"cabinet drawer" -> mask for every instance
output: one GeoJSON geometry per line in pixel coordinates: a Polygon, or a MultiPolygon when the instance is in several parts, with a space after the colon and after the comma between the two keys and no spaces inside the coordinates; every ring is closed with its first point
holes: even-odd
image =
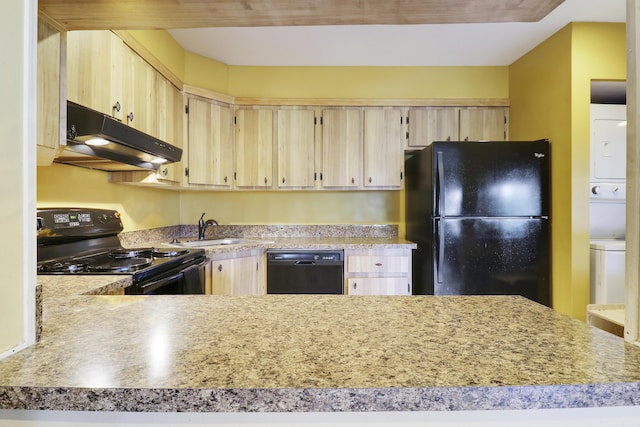
{"type": "Polygon", "coordinates": [[[406,278],[349,278],[347,281],[347,293],[350,295],[411,295],[411,286],[409,280],[406,278]]]}
{"type": "Polygon", "coordinates": [[[409,273],[409,258],[406,256],[388,256],[366,255],[352,255],[347,257],[347,273],[409,273]]]}

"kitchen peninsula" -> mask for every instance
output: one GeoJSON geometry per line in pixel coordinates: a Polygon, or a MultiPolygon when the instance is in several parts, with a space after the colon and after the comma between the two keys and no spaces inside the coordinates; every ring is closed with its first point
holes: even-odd
{"type": "Polygon", "coordinates": [[[436,411],[495,409],[563,408],[640,405],[640,350],[619,338],[518,296],[435,297],[431,296],[235,296],[117,296],[91,295],[94,290],[127,285],[113,276],[74,278],[39,276],[43,288],[44,328],[40,342],[0,362],[0,409],[38,409],[84,411],[163,412],[301,412],[436,411]]]}

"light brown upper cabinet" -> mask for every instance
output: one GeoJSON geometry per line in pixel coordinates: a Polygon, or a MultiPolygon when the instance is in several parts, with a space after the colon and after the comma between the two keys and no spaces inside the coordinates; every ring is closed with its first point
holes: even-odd
{"type": "Polygon", "coordinates": [[[123,82],[124,86],[122,99],[123,121],[127,124],[143,132],[153,136],[158,137],[158,123],[157,118],[158,100],[158,90],[157,83],[160,78],[152,67],[139,56],[126,46],[122,46],[123,58],[123,82]]]}
{"type": "Polygon", "coordinates": [[[109,31],[92,30],[90,31],[73,31],[67,32],[67,59],[66,63],[67,77],[67,99],[124,121],[123,94],[123,59],[124,43],[116,35],[109,31]]]}
{"type": "Polygon", "coordinates": [[[404,164],[403,139],[403,123],[401,111],[397,109],[364,109],[364,187],[373,187],[400,188],[402,184],[404,164]]]}
{"type": "Polygon", "coordinates": [[[235,168],[234,177],[236,187],[268,188],[272,186],[273,172],[273,111],[269,109],[238,109],[235,113],[235,168]]]}
{"type": "Polygon", "coordinates": [[[361,186],[363,166],[363,117],[362,109],[327,109],[322,111],[322,173],[321,179],[323,188],[356,188],[361,186]]]}
{"type": "Polygon", "coordinates": [[[232,142],[232,112],[230,108],[204,99],[189,97],[188,103],[188,185],[199,185],[223,188],[231,188],[232,142]]]}
{"type": "Polygon", "coordinates": [[[459,139],[459,125],[458,108],[452,107],[448,108],[417,108],[408,110],[408,125],[407,144],[410,148],[414,147],[419,148],[429,145],[435,141],[455,141],[459,139]]]}
{"type": "Polygon", "coordinates": [[[157,110],[158,138],[166,142],[179,148],[183,149],[182,161],[160,166],[157,172],[158,180],[181,184],[184,176],[184,165],[187,164],[186,157],[184,139],[184,118],[185,110],[182,92],[170,82],[161,76],[157,77],[157,89],[158,103],[157,110]]]}
{"type": "Polygon", "coordinates": [[[508,136],[507,119],[507,108],[461,108],[459,115],[460,126],[459,139],[465,141],[495,141],[506,140],[508,136]]]}
{"type": "Polygon", "coordinates": [[[277,143],[278,175],[277,180],[278,188],[313,188],[315,184],[314,176],[315,170],[315,127],[316,119],[314,110],[296,109],[282,109],[277,111],[277,143]]]}
{"type": "Polygon", "coordinates": [[[37,166],[47,166],[51,164],[66,133],[64,128],[61,124],[61,117],[67,117],[65,112],[62,116],[61,97],[61,81],[60,64],[62,44],[62,34],[43,19],[38,20],[37,73],[37,166]]]}

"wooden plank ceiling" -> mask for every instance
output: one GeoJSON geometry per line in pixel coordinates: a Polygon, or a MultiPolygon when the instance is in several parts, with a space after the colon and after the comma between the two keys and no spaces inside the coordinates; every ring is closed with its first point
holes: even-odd
{"type": "Polygon", "coordinates": [[[409,24],[442,24],[459,23],[534,22],[540,20],[565,0],[38,0],[40,13],[48,17],[64,30],[91,29],[156,29],[222,27],[330,25],[409,24]]]}

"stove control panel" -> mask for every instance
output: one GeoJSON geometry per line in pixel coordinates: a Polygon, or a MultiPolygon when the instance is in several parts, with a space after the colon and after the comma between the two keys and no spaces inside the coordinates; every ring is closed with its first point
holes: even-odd
{"type": "Polygon", "coordinates": [[[78,240],[102,236],[117,235],[123,228],[119,212],[113,210],[86,208],[46,208],[37,210],[37,224],[38,244],[50,243],[54,243],[61,240],[78,240]]]}

